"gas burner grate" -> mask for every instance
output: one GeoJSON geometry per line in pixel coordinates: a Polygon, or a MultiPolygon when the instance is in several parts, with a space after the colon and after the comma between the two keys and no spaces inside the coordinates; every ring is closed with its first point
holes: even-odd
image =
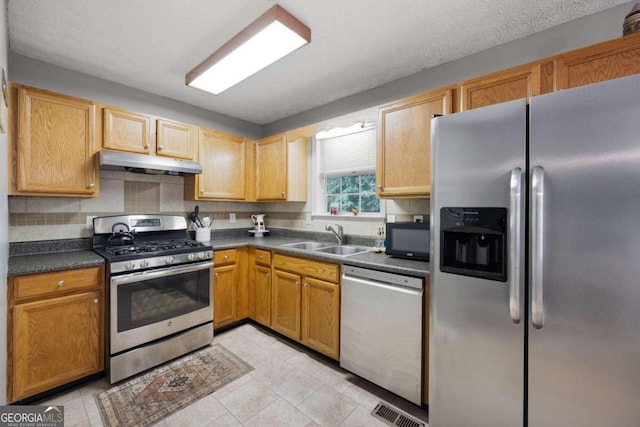
{"type": "Polygon", "coordinates": [[[187,248],[196,248],[204,245],[194,240],[185,240],[174,240],[152,241],[137,243],[131,246],[109,246],[105,248],[105,251],[110,254],[115,256],[133,254],[156,253],[166,251],[187,248]]]}

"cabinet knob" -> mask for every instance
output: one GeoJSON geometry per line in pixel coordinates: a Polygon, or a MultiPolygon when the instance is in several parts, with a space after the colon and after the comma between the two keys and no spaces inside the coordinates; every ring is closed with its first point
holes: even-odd
{"type": "Polygon", "coordinates": [[[285,192],[281,192],[281,197],[285,198],[283,197],[285,197],[285,192]]]}
{"type": "Polygon", "coordinates": [[[215,276],[218,277],[219,275],[218,271],[217,273],[216,271],[215,276]]]}
{"type": "Polygon", "coordinates": [[[266,278],[267,277],[270,277],[270,273],[265,273],[266,278]]]}
{"type": "Polygon", "coordinates": [[[95,183],[92,183],[88,184],[87,188],[90,189],[95,187],[95,183]]]}
{"type": "Polygon", "coordinates": [[[95,298],[93,301],[94,304],[98,304],[99,302],[98,298],[95,298]]]}
{"type": "Polygon", "coordinates": [[[160,145],[158,148],[158,150],[161,150],[159,151],[163,150],[164,146],[163,148],[163,145],[160,145]]]}
{"type": "Polygon", "coordinates": [[[379,189],[382,189],[384,187],[381,185],[377,185],[378,190],[379,189]]]}
{"type": "Polygon", "coordinates": [[[229,256],[228,258],[228,255],[225,255],[224,258],[224,260],[228,260],[229,256]]]}
{"type": "Polygon", "coordinates": [[[303,285],[305,287],[309,286],[307,285],[309,284],[305,282],[303,285]]]}
{"type": "Polygon", "coordinates": [[[258,257],[261,261],[263,258],[263,256],[261,255],[258,257]]]}
{"type": "Polygon", "coordinates": [[[297,280],[295,283],[295,286],[299,286],[300,284],[297,280]]]}
{"type": "Polygon", "coordinates": [[[200,192],[201,194],[204,193],[204,189],[200,189],[200,192]]]}
{"type": "Polygon", "coordinates": [[[149,144],[145,144],[144,147],[145,149],[149,149],[150,147],[150,145],[149,144]]]}
{"type": "Polygon", "coordinates": [[[57,284],[58,287],[60,287],[64,286],[65,283],[64,280],[59,280],[57,284]]]}

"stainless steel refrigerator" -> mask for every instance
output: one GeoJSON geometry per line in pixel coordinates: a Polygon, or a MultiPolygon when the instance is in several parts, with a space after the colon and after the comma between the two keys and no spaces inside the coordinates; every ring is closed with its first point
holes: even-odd
{"type": "Polygon", "coordinates": [[[640,426],[640,76],[633,76],[534,97],[527,108],[524,99],[432,119],[431,277],[429,427],[507,427],[640,426]]]}

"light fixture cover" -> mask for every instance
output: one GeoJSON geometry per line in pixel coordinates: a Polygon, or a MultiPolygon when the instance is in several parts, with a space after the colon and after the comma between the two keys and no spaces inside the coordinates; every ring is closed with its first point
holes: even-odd
{"type": "Polygon", "coordinates": [[[186,85],[217,95],[229,88],[310,42],[311,38],[311,33],[310,29],[281,7],[275,5],[230,40],[186,75],[186,85]]]}

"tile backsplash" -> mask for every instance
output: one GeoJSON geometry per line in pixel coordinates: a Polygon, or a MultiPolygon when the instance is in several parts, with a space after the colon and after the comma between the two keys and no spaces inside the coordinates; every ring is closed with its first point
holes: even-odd
{"type": "MultiPolygon", "coordinates": [[[[324,231],[325,224],[336,223],[343,225],[346,234],[366,236],[374,236],[378,226],[384,223],[383,218],[315,217],[307,224],[307,214],[311,212],[310,204],[297,202],[223,202],[183,201],[183,177],[147,175],[110,171],[101,171],[100,184],[100,196],[92,199],[81,198],[31,197],[13,196],[9,198],[9,242],[15,242],[82,238],[92,237],[92,230],[86,226],[87,217],[129,214],[145,214],[152,213],[187,216],[198,204],[201,217],[210,216],[214,219],[213,229],[242,228],[252,229],[251,214],[265,213],[267,227],[284,228],[311,231],[324,231]],[[229,213],[236,213],[236,223],[230,223],[229,213]]],[[[395,215],[397,221],[411,221],[414,214],[424,215],[427,221],[429,213],[429,199],[412,199],[408,200],[385,200],[386,213],[395,215]]]]}

